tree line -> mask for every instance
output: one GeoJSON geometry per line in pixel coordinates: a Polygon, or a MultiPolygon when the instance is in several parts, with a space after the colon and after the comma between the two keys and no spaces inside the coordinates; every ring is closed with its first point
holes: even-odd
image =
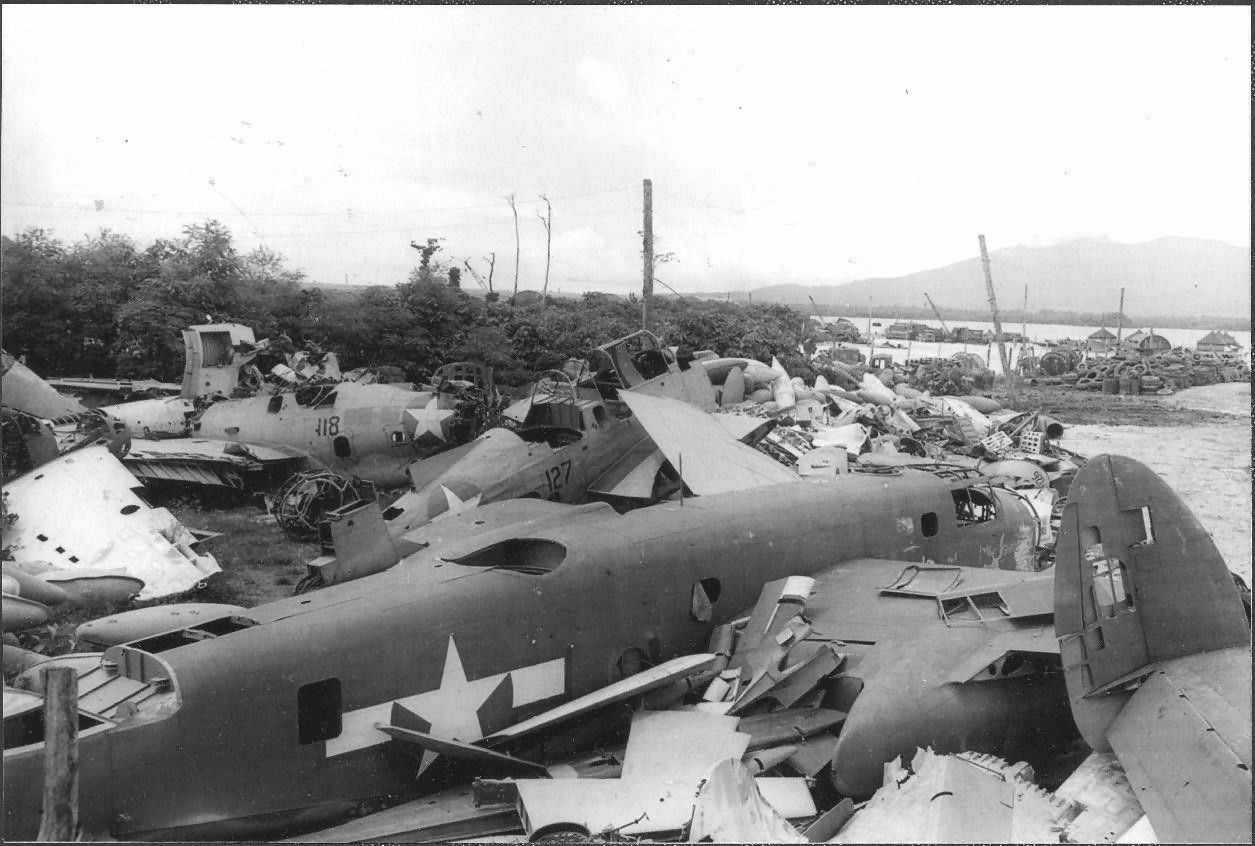
{"type": "MultiPolygon", "coordinates": [[[[223,223],[212,220],[185,226],[179,238],[159,239],[142,249],[127,236],[106,230],[68,246],[43,229],[31,228],[12,238],[0,235],[0,262],[4,347],[42,375],[180,380],[183,366],[182,329],[206,322],[236,322],[252,327],[258,338],[287,336],[297,345],[311,344],[337,352],[342,368],[390,365],[402,368],[409,379],[420,380],[447,361],[470,360],[492,365],[500,384],[521,385],[539,371],[560,367],[568,357],[587,357],[596,346],[640,328],[641,310],[636,298],[589,292],[578,298],[529,297],[526,303],[472,295],[448,284],[448,271],[432,251],[424,253],[406,281],[390,286],[319,288],[265,247],[240,253],[223,223]]],[[[806,320],[800,312],[779,304],[740,304],[684,298],[655,298],[651,328],[665,343],[769,361],[774,354],[796,375],[811,375],[799,348],[806,339],[806,320]]]]}

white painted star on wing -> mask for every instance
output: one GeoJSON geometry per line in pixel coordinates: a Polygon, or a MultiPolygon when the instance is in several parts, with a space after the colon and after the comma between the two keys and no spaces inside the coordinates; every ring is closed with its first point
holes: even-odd
{"type": "Polygon", "coordinates": [[[447,504],[447,510],[437,517],[451,516],[476,507],[479,505],[482,498],[482,491],[479,491],[474,495],[465,499],[460,497],[447,486],[441,485],[441,489],[445,496],[447,504]]]}

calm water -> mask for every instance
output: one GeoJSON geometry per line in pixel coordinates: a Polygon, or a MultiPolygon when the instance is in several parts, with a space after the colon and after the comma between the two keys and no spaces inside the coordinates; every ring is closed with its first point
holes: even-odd
{"type": "MultiPolygon", "coordinates": [[[[886,347],[881,333],[895,320],[885,318],[873,318],[873,324],[879,322],[881,326],[872,329],[876,339],[876,353],[889,353],[895,362],[904,362],[909,358],[939,357],[946,358],[957,352],[970,352],[982,356],[993,370],[1001,373],[1001,367],[995,343],[987,345],[893,341],[896,347],[886,347]]],[[[1050,348],[1038,342],[1061,340],[1067,338],[1083,340],[1101,327],[1087,326],[1027,323],[1024,328],[1025,335],[1033,341],[1026,353],[1033,352],[1039,356],[1050,348]]],[[[1164,337],[1175,346],[1184,346],[1192,348],[1210,329],[1154,328],[1155,333],[1164,337]]],[[[951,330],[960,327],[993,331],[993,322],[963,320],[946,323],[951,330]]],[[[1251,331],[1224,330],[1249,352],[1251,347],[1251,331]]],[[[1013,366],[1018,361],[1021,350],[1019,344],[1007,343],[1013,366]]],[[[866,336],[868,321],[866,317],[858,318],[850,317],[851,322],[866,336]]],[[[1004,332],[1021,332],[1021,323],[1003,323],[1004,332]]],[[[1140,328],[1144,330],[1152,327],[1125,326],[1121,337],[1125,337],[1140,328]]],[[[869,345],[847,345],[859,349],[866,355],[869,345]]],[[[936,327],[936,321],[915,320],[936,327]]],[[[1117,327],[1107,325],[1108,330],[1114,333],[1117,327]]],[[[835,322],[836,317],[826,317],[827,322],[835,322]]],[[[831,345],[821,345],[821,350],[831,345]]]]}

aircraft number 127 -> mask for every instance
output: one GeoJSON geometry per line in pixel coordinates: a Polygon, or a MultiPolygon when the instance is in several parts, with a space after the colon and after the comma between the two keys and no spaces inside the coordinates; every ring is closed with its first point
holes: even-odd
{"type": "Polygon", "coordinates": [[[550,493],[556,493],[562,489],[569,480],[572,462],[569,460],[564,460],[557,465],[548,469],[545,473],[546,480],[550,493]]]}

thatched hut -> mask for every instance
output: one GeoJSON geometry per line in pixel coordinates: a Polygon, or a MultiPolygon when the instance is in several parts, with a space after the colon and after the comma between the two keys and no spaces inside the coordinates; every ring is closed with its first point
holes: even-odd
{"type": "Polygon", "coordinates": [[[1196,347],[1197,352],[1227,353],[1240,351],[1240,345],[1230,334],[1216,330],[1209,333],[1197,342],[1196,347]]]}
{"type": "Polygon", "coordinates": [[[1091,351],[1104,351],[1108,350],[1114,346],[1116,342],[1116,335],[1105,328],[1102,328],[1090,334],[1087,339],[1086,344],[1091,351]]]}

